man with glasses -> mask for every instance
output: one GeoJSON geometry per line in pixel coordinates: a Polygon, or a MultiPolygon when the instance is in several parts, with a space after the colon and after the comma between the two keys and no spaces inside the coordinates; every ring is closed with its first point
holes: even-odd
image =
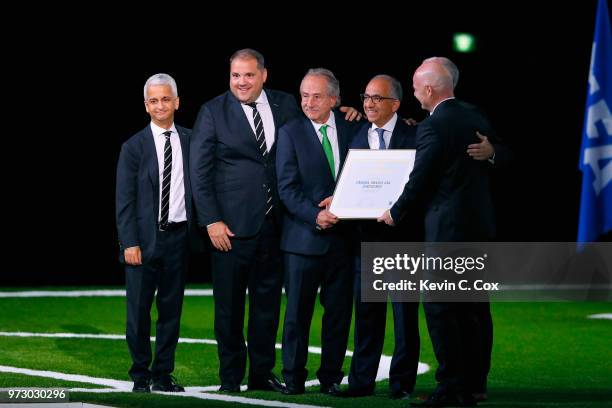
{"type": "MultiPolygon", "coordinates": [[[[357,226],[358,233],[355,245],[354,271],[355,285],[355,311],[354,352],[352,357],[349,378],[349,388],[342,394],[347,397],[360,397],[372,395],[375,388],[375,382],[384,342],[387,307],[387,303],[361,302],[361,281],[360,277],[361,265],[360,246],[361,242],[422,241],[422,219],[415,217],[414,221],[400,229],[396,229],[371,221],[360,221],[357,226]]],[[[389,149],[415,149],[416,126],[410,126],[398,116],[397,112],[400,106],[403,94],[401,85],[397,79],[387,75],[377,75],[369,81],[362,97],[364,111],[369,122],[360,128],[349,147],[356,149],[384,150],[389,149]]],[[[389,375],[390,399],[407,399],[415,386],[418,364],[420,341],[418,329],[418,302],[392,302],[394,325],[395,345],[389,375]]]]}
{"type": "Polygon", "coordinates": [[[177,384],[171,374],[174,370],[175,352],[178,340],[188,254],[189,242],[197,243],[188,170],[190,130],[174,124],[174,112],[180,107],[175,80],[167,74],[155,74],[147,80],[144,89],[144,105],[151,118],[151,123],[123,144],[118,162],[116,192],[116,216],[120,249],[120,260],[125,263],[126,275],[127,319],[126,338],[133,363],[129,373],[134,382],[133,392],[150,392],[151,388],[155,391],[181,392],[185,389],[177,384]],[[150,333],[151,320],[150,313],[156,290],[158,317],[156,325],[155,357],[152,364],[150,333]]]}

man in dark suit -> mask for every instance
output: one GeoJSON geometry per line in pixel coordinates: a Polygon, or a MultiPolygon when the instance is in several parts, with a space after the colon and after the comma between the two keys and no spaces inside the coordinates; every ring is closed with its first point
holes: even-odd
{"type": "Polygon", "coordinates": [[[302,109],[306,116],[295,120],[280,128],[277,155],[277,169],[279,196],[286,208],[281,241],[285,271],[285,286],[287,294],[287,304],[283,332],[283,372],[288,394],[302,394],[307,376],[306,368],[310,327],[318,289],[321,285],[320,301],[324,309],[322,324],[322,345],[321,364],[317,374],[323,394],[338,395],[340,391],[339,384],[343,377],[342,366],[346,350],[350,326],[352,294],[352,275],[349,252],[348,236],[335,215],[326,208],[322,201],[333,194],[338,173],[346,156],[351,136],[351,129],[341,116],[331,110],[339,103],[339,83],[331,71],[321,68],[309,70],[303,79],[300,88],[302,109]]]}
{"type": "MultiPolygon", "coordinates": [[[[489,188],[489,163],[482,160],[473,160],[467,152],[468,147],[480,141],[476,132],[491,134],[489,122],[478,110],[454,98],[454,84],[452,72],[457,71],[453,63],[445,58],[434,57],[426,60],[415,72],[413,79],[414,94],[424,109],[430,112],[430,116],[419,124],[417,134],[417,150],[414,169],[401,195],[391,209],[385,212],[379,220],[392,226],[420,208],[425,209],[425,242],[486,241],[494,236],[495,227],[493,209],[489,188]]],[[[484,344],[482,328],[478,323],[477,303],[425,302],[424,306],[430,335],[439,366],[436,372],[437,388],[422,405],[436,407],[457,405],[476,406],[471,387],[474,365],[480,365],[484,344]]]]}
{"type": "MultiPolygon", "coordinates": [[[[371,221],[360,221],[358,228],[359,232],[355,250],[355,316],[354,349],[349,377],[349,387],[343,394],[348,397],[358,397],[372,395],[374,391],[376,378],[384,341],[387,311],[387,303],[361,302],[361,274],[360,242],[411,241],[422,242],[422,218],[414,216],[412,224],[401,229],[397,229],[371,221]]],[[[414,149],[416,145],[416,126],[407,125],[396,113],[400,106],[403,92],[399,81],[387,75],[378,75],[370,80],[362,96],[364,110],[369,122],[360,128],[349,147],[357,149],[414,149]]],[[[406,399],[414,389],[417,373],[420,344],[418,325],[418,302],[397,302],[392,302],[394,322],[395,345],[389,375],[390,397],[394,399],[406,399]]]]}
{"type": "Polygon", "coordinates": [[[126,337],[133,363],[129,373],[134,382],[133,392],[150,392],[150,381],[154,391],[178,392],[185,390],[170,376],[174,369],[175,351],[178,340],[189,245],[190,232],[196,232],[191,204],[191,194],[188,169],[190,130],[174,124],[174,112],[179,106],[176,83],[168,74],[156,74],[149,78],[144,87],[145,107],[151,118],[151,123],[123,144],[117,168],[116,203],[116,217],[120,248],[120,259],[126,266],[127,322],[126,337]],[[156,327],[156,343],[155,358],[151,367],[150,312],[156,289],[158,316],[156,327]]]}
{"type": "Polygon", "coordinates": [[[283,386],[272,373],[275,362],[275,342],[279,319],[282,282],[279,243],[281,209],[275,185],[276,130],[289,120],[301,114],[293,96],[286,93],[262,88],[268,76],[263,56],[255,50],[245,49],[236,52],[230,59],[230,90],[204,104],[200,110],[194,127],[191,148],[191,176],[199,226],[206,228],[214,249],[212,255],[212,271],[215,308],[215,328],[220,364],[221,392],[237,392],[246,372],[247,350],[243,334],[246,288],[249,294],[248,352],[249,358],[249,389],[282,390],[283,386]]]}
{"type": "MultiPolygon", "coordinates": [[[[234,53],[230,60],[230,90],[205,103],[200,110],[193,131],[191,150],[191,174],[198,224],[207,231],[214,248],[211,259],[215,308],[215,335],[217,339],[222,392],[238,392],[246,370],[247,350],[250,362],[248,384],[250,390],[266,390],[281,391],[285,388],[272,373],[275,363],[275,342],[279,321],[282,280],[281,259],[279,245],[282,212],[276,186],[275,164],[277,131],[282,125],[301,114],[294,97],[287,93],[263,88],[267,75],[263,56],[253,49],[243,49],[234,53]],[[244,340],[243,329],[246,289],[249,295],[248,351],[244,340]]],[[[352,118],[359,114],[355,109],[345,108],[345,113],[352,118]]]]}

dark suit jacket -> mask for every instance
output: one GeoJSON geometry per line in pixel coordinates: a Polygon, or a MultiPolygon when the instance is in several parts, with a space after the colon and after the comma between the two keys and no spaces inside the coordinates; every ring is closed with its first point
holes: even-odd
{"type": "MultiPolygon", "coordinates": [[[[494,146],[495,152],[494,162],[492,164],[494,168],[506,167],[513,161],[514,155],[510,148],[504,143],[502,143],[501,139],[489,125],[489,133],[484,135],[488,137],[490,143],[494,146]]],[[[478,114],[486,118],[486,115],[480,107],[464,101],[456,100],[458,104],[459,104],[467,109],[475,110],[478,114]]]]}
{"type": "MultiPolygon", "coordinates": [[[[405,218],[400,228],[386,226],[384,223],[379,223],[374,220],[359,221],[355,223],[357,228],[359,241],[362,242],[373,241],[393,241],[397,242],[406,241],[412,241],[419,242],[423,240],[423,224],[422,211],[405,218]]],[[[392,133],[390,143],[387,149],[416,149],[416,138],[417,126],[409,126],[398,116],[397,121],[392,133]]],[[[368,132],[372,125],[369,121],[359,128],[350,145],[350,149],[369,149],[368,132]]]]}
{"type": "Polygon", "coordinates": [[[391,209],[391,215],[396,222],[420,207],[425,209],[425,241],[434,242],[473,241],[485,241],[491,239],[495,232],[494,214],[489,189],[489,174],[490,162],[473,160],[466,152],[468,144],[480,142],[475,133],[477,130],[484,134],[491,134],[492,130],[488,121],[480,112],[455,99],[442,102],[430,116],[418,125],[417,136],[417,150],[414,168],[402,194],[391,209]]]}
{"type": "MultiPolygon", "coordinates": [[[[286,209],[283,221],[283,230],[281,238],[281,250],[304,255],[322,255],[328,251],[332,240],[343,236],[343,227],[339,225],[322,231],[316,229],[316,220],[318,213],[323,209],[318,207],[318,202],[334,194],[335,184],[320,141],[310,120],[303,117],[290,122],[281,128],[279,134],[276,163],[279,195],[286,209]]],[[[346,156],[354,125],[350,124],[344,120],[344,114],[332,112],[335,116],[337,131],[340,161],[340,170],[346,156]]]]}
{"type": "MultiPolygon", "coordinates": [[[[265,159],[258,148],[255,135],[240,103],[229,90],[228,91],[204,104],[201,108],[194,126],[191,147],[191,176],[198,223],[203,227],[218,221],[223,221],[237,237],[248,237],[256,235],[264,222],[267,197],[267,188],[271,188],[276,215],[279,219],[281,213],[275,181],[275,168],[276,142],[271,148],[265,159]]],[[[276,131],[275,140],[278,140],[278,129],[288,121],[301,113],[293,96],[284,92],[265,90],[272,111],[276,131]]]]}
{"type": "MultiPolygon", "coordinates": [[[[150,260],[155,248],[158,226],[160,192],[159,168],[157,155],[151,127],[148,125],[123,144],[118,162],[116,192],[116,219],[119,238],[120,254],[120,261],[124,263],[124,249],[140,245],[143,264],[150,260]]],[[[189,173],[189,150],[191,130],[174,124],[179,135],[183,160],[186,216],[189,224],[192,248],[199,246],[195,227],[189,173]]]]}

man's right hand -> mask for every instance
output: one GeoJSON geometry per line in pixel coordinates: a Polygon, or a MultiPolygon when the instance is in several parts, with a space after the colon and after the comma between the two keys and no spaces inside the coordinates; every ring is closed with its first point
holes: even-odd
{"type": "Polygon", "coordinates": [[[234,237],[234,235],[224,222],[220,221],[212,224],[207,227],[207,231],[211,241],[214,247],[218,250],[226,252],[232,249],[230,239],[229,237],[234,237]]]}
{"type": "Polygon", "coordinates": [[[130,247],[125,249],[124,252],[125,263],[131,265],[141,265],[142,263],[141,250],[139,246],[133,246],[135,247],[130,247]]]}
{"type": "Polygon", "coordinates": [[[324,210],[320,211],[317,216],[316,223],[320,229],[326,229],[331,227],[335,225],[339,220],[337,216],[336,216],[328,210],[324,210]]]}

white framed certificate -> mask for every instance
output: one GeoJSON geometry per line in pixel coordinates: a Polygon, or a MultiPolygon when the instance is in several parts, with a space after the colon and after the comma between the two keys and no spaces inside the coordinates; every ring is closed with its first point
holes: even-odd
{"type": "Polygon", "coordinates": [[[332,202],[329,209],[333,214],[342,219],[375,219],[381,216],[383,212],[391,207],[400,196],[414,166],[416,149],[408,149],[376,150],[364,149],[350,149],[337,182],[332,202]]]}

